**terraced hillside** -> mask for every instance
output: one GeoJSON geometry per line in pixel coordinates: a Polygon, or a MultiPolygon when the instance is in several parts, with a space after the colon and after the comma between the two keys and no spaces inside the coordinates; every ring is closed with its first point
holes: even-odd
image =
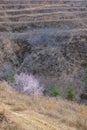
{"type": "Polygon", "coordinates": [[[14,53],[9,52],[11,51],[5,50],[2,46],[1,49],[1,59],[6,59],[2,62],[1,67],[0,76],[1,80],[4,76],[6,76],[8,69],[9,71],[14,68],[17,72],[25,71],[38,75],[42,76],[41,75],[46,77],[47,83],[49,80],[50,84],[51,84],[57,81],[58,82],[58,86],[66,87],[70,85],[78,86],[79,88],[83,86],[83,82],[84,72],[83,74],[84,67],[87,63],[87,1],[85,0],[13,0],[15,1],[9,0],[0,0],[0,42],[3,42],[2,37],[4,37],[5,42],[4,40],[3,44],[7,44],[7,40],[6,42],[7,37],[12,41],[10,45],[11,46],[9,50],[13,51],[14,53]],[[13,42],[16,47],[12,46],[13,42]],[[51,79],[47,79],[47,77],[50,77],[51,79]],[[3,54],[4,50],[6,52],[3,54]]]}
{"type": "Polygon", "coordinates": [[[21,0],[17,0],[13,1],[9,0],[3,1],[5,0],[1,0],[0,3],[0,28],[3,28],[4,31],[6,29],[5,26],[7,27],[7,25],[14,27],[27,27],[28,24],[31,27],[48,27],[50,26],[51,28],[53,24],[53,26],[62,27],[66,27],[67,29],[71,28],[75,29],[76,28],[81,29],[85,29],[87,26],[87,1],[85,0],[75,0],[77,1],[71,0],[43,0],[45,1],[39,0],[24,0],[26,1],[21,0]]]}

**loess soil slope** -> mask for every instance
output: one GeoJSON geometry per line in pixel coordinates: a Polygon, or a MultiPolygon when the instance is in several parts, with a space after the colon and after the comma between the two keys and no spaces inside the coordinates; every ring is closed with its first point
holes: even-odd
{"type": "Polygon", "coordinates": [[[16,74],[23,72],[27,72],[28,74],[32,74],[38,77],[40,81],[46,88],[46,93],[55,86],[59,88],[63,91],[65,98],[67,87],[73,86],[77,94],[77,96],[81,94],[84,86],[84,79],[87,75],[85,75],[85,71],[87,64],[87,0],[0,0],[0,126],[0,130],[87,130],[87,105],[78,104],[72,101],[71,102],[58,97],[54,98],[42,96],[33,96],[21,94],[13,91],[9,85],[5,82],[1,80],[7,80],[9,76],[12,71],[16,74]]]}

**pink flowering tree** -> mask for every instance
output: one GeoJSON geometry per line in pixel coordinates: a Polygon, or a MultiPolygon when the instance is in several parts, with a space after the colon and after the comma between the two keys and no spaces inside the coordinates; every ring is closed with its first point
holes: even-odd
{"type": "Polygon", "coordinates": [[[14,79],[16,80],[12,83],[12,87],[16,90],[20,92],[26,93],[32,95],[30,94],[39,95],[43,95],[44,88],[42,88],[44,87],[40,85],[39,80],[34,77],[33,75],[29,75],[25,73],[20,73],[20,75],[15,75],[14,79]]]}

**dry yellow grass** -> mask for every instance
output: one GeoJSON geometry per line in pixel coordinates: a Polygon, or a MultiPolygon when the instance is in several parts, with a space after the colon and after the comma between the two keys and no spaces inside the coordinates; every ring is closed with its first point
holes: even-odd
{"type": "Polygon", "coordinates": [[[28,96],[16,93],[17,92],[13,92],[6,82],[1,82],[0,85],[0,130],[40,130],[80,130],[87,130],[87,106],[84,105],[80,105],[74,102],[72,102],[65,100],[57,98],[43,97],[44,96],[39,97],[35,96],[28,96]]]}

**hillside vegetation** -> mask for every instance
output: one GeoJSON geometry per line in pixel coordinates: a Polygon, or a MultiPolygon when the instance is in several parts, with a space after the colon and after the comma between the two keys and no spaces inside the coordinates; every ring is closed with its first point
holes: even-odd
{"type": "Polygon", "coordinates": [[[84,83],[85,72],[84,72],[87,62],[87,1],[85,0],[43,0],[45,1],[39,0],[13,0],[15,1],[9,0],[1,0],[0,3],[0,59],[0,79],[7,79],[11,71],[19,73],[24,72],[38,76],[45,85],[48,90],[49,85],[51,87],[55,85],[59,87],[65,92],[67,87],[72,86],[76,89],[76,92],[80,95],[83,89],[84,83]]]}

